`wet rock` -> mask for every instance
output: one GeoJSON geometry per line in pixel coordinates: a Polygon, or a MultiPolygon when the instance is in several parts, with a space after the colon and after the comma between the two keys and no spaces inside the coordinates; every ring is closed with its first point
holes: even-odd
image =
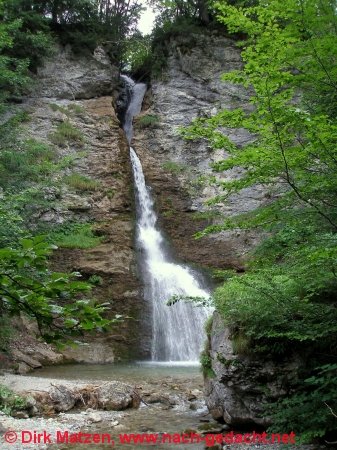
{"type": "Polygon", "coordinates": [[[187,394],[187,398],[189,401],[193,400],[197,400],[195,399],[202,397],[202,391],[199,390],[199,389],[195,389],[193,390],[188,392],[187,394]]]}
{"type": "Polygon", "coordinates": [[[199,389],[195,389],[191,391],[191,395],[195,396],[197,399],[197,397],[201,397],[202,395],[202,391],[199,390],[199,389]]]}
{"type": "Polygon", "coordinates": [[[170,395],[168,399],[169,400],[169,404],[172,405],[177,405],[181,403],[181,400],[179,396],[177,395],[170,395]]]}
{"type": "MultiPolygon", "coordinates": [[[[155,392],[143,397],[148,404],[156,403],[160,403],[169,404],[170,402],[169,398],[171,397],[169,395],[158,392],[155,392]]],[[[172,401],[175,397],[176,398],[175,396],[171,396],[172,401]]]]}
{"type": "Polygon", "coordinates": [[[24,362],[20,362],[18,365],[17,369],[17,373],[21,375],[24,375],[32,371],[32,368],[25,363],[24,362]]]}
{"type": "Polygon", "coordinates": [[[197,398],[196,396],[191,393],[188,393],[187,398],[189,401],[194,400],[197,398]]]}

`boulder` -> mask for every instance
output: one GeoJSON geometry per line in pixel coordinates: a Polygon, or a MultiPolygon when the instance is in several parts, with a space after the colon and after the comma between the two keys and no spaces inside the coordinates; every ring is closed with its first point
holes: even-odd
{"type": "Polygon", "coordinates": [[[96,412],[93,412],[88,415],[88,419],[93,423],[97,423],[102,421],[102,418],[100,414],[96,412]]]}
{"type": "Polygon", "coordinates": [[[67,411],[71,409],[75,406],[76,400],[76,396],[73,390],[69,386],[61,385],[55,385],[50,389],[49,393],[53,403],[54,408],[56,412],[62,412],[67,411]]]}
{"type": "Polygon", "coordinates": [[[96,391],[98,405],[98,408],[106,410],[123,410],[127,408],[139,406],[139,402],[138,397],[134,390],[132,386],[118,381],[112,381],[102,384],[96,391]]]}
{"type": "Polygon", "coordinates": [[[32,368],[29,366],[24,362],[20,362],[17,367],[17,373],[21,375],[24,375],[32,371],[32,368]]]}
{"type": "Polygon", "coordinates": [[[42,364],[37,360],[36,359],[29,356],[21,351],[17,349],[13,349],[15,350],[12,350],[12,354],[17,361],[22,362],[29,366],[29,367],[34,369],[43,367],[42,366],[42,364]]]}

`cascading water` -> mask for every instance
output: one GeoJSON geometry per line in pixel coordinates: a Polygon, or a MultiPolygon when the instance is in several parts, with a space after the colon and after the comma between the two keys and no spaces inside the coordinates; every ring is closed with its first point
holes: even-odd
{"type": "MultiPolygon", "coordinates": [[[[141,163],[134,149],[130,146],[130,154],[135,185],[137,212],[137,237],[138,243],[144,255],[145,269],[145,294],[152,305],[152,343],[151,356],[153,361],[197,361],[205,336],[203,327],[208,314],[207,309],[184,302],[179,302],[171,306],[167,306],[167,302],[173,295],[209,298],[208,293],[201,287],[191,270],[187,267],[170,262],[164,248],[165,241],[162,234],[156,225],[157,218],[149,189],[146,185],[141,163]]],[[[133,87],[131,99],[125,117],[124,128],[129,144],[131,143],[133,133],[132,122],[134,116],[139,114],[146,89],[146,85],[142,83],[134,83],[129,77],[123,76],[125,82],[133,87]]]]}

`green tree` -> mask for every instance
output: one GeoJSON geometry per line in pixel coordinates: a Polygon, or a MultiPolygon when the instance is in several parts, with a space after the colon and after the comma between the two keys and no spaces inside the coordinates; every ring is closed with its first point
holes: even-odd
{"type": "MultiPolygon", "coordinates": [[[[29,64],[29,59],[20,59],[15,57],[9,56],[8,52],[14,45],[14,39],[16,32],[20,29],[22,22],[19,20],[15,20],[10,22],[1,21],[0,24],[0,102],[2,103],[7,100],[10,95],[16,94],[20,93],[27,84],[29,80],[28,74],[27,72],[29,64]]],[[[3,11],[3,2],[0,2],[0,15],[3,11]]]]}
{"type": "Polygon", "coordinates": [[[24,56],[30,60],[30,69],[35,70],[45,55],[50,53],[51,41],[51,33],[57,36],[62,45],[70,44],[76,53],[92,52],[98,45],[105,43],[111,50],[111,57],[118,63],[125,48],[125,39],[135,31],[137,23],[142,7],[139,0],[49,0],[2,0],[2,8],[0,16],[7,23],[19,18],[20,24],[11,48],[11,55],[20,58],[24,56]]]}
{"type": "Polygon", "coordinates": [[[149,4],[155,8],[158,12],[157,25],[161,26],[166,22],[174,22],[180,19],[193,19],[204,25],[210,24],[210,4],[205,0],[150,0],[149,4]]]}
{"type": "Polygon", "coordinates": [[[99,33],[109,49],[112,57],[121,64],[123,64],[124,55],[128,48],[128,40],[136,31],[138,21],[143,8],[140,0],[97,0],[99,11],[99,33]]]}
{"type": "Polygon", "coordinates": [[[215,148],[225,149],[230,155],[227,159],[214,164],[214,172],[224,172],[235,167],[245,168],[241,179],[225,182],[217,181],[222,192],[215,201],[224,201],[245,188],[261,185],[275,193],[266,205],[252,212],[235,216],[218,225],[209,227],[198,235],[236,228],[257,228],[266,231],[268,236],[256,251],[248,265],[247,273],[231,277],[214,294],[215,305],[232,331],[234,337],[245,339],[245,351],[260,352],[264,355],[284,355],[296,350],[310,354],[306,372],[302,375],[313,382],[293,387],[299,392],[273,407],[274,429],[280,430],[285,424],[308,440],[336,429],[336,425],[326,404],[333,404],[336,398],[335,383],[331,382],[337,350],[336,308],[337,270],[336,234],[337,230],[337,132],[336,109],[337,49],[336,31],[337,23],[335,3],[325,0],[261,0],[256,5],[243,7],[218,2],[219,20],[231,33],[240,33],[247,38],[241,43],[244,68],[224,75],[224,81],[241,84],[252,89],[251,112],[240,109],[222,111],[210,119],[199,119],[181,133],[188,139],[205,138],[215,148]],[[252,133],[253,141],[242,148],[238,147],[221,130],[228,128],[244,127],[252,133]],[[307,419],[298,421],[298,406],[304,403],[307,419]],[[317,385],[312,378],[316,372],[321,374],[317,385]],[[323,365],[329,370],[314,369],[323,365]]]}
{"type": "Polygon", "coordinates": [[[12,30],[12,40],[11,45],[4,50],[6,55],[14,59],[28,63],[29,70],[36,71],[42,60],[51,50],[52,40],[49,27],[49,19],[43,15],[41,6],[38,2],[23,0],[2,0],[0,11],[0,18],[4,24],[18,24],[12,30]]]}
{"type": "Polygon", "coordinates": [[[0,314],[8,316],[23,314],[36,319],[41,335],[49,342],[54,342],[82,332],[98,328],[103,329],[117,321],[118,317],[112,320],[103,319],[101,315],[106,310],[106,305],[96,305],[94,301],[81,298],[80,294],[87,293],[91,288],[90,284],[78,280],[79,274],[70,274],[51,272],[47,267],[48,256],[55,247],[47,243],[43,237],[39,236],[32,239],[23,239],[19,248],[1,248],[0,253],[0,314]]]}
{"type": "Polygon", "coordinates": [[[123,58],[126,69],[132,72],[138,80],[140,77],[136,75],[140,71],[146,72],[150,73],[151,69],[152,57],[152,40],[151,36],[144,36],[139,32],[135,33],[129,37],[126,43],[126,47],[123,58]]]}
{"type": "Polygon", "coordinates": [[[224,80],[253,87],[254,93],[251,99],[255,111],[246,114],[243,110],[223,111],[210,119],[200,119],[182,133],[187,138],[203,137],[210,140],[214,148],[226,148],[230,153],[230,158],[214,164],[214,169],[219,172],[238,166],[245,168],[245,174],[241,179],[221,184],[224,199],[246,187],[259,183],[268,186],[277,183],[283,193],[271,206],[255,213],[253,219],[238,218],[226,223],[224,227],[231,226],[230,222],[243,225],[253,220],[255,225],[267,221],[283,224],[286,216],[301,215],[301,220],[310,220],[315,214],[321,218],[325,227],[335,233],[337,229],[335,197],[337,185],[336,170],[336,147],[337,125],[331,107],[327,107],[325,100],[319,100],[308,93],[315,92],[321,82],[332,97],[336,90],[335,84],[337,65],[337,46],[331,38],[336,20],[335,13],[323,15],[323,11],[318,6],[316,12],[320,26],[321,39],[315,38],[315,44],[308,29],[303,30],[303,17],[312,16],[313,0],[299,6],[291,0],[285,3],[276,1],[254,7],[244,9],[226,5],[218,5],[222,14],[219,19],[233,32],[244,31],[250,38],[245,44],[242,54],[245,65],[243,70],[223,75],[224,80]],[[242,149],[235,146],[218,128],[222,126],[234,127],[243,126],[259,137],[242,149]],[[303,86],[305,91],[301,98],[296,98],[298,91],[303,86]]]}

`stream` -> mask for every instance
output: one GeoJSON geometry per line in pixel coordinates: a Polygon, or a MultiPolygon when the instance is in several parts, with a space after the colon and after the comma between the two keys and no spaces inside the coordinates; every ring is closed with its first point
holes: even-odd
{"type": "MultiPolygon", "coordinates": [[[[189,365],[139,362],[134,363],[98,365],[84,364],[70,364],[44,368],[34,372],[37,377],[87,381],[94,384],[110,380],[119,380],[141,388],[141,390],[158,394],[165,392],[170,392],[172,396],[185,397],[185,401],[178,401],[176,405],[169,405],[159,402],[148,404],[142,403],[138,409],[130,409],[120,412],[119,425],[113,426],[108,422],[95,423],[80,431],[92,433],[108,433],[114,436],[125,433],[182,433],[186,430],[195,430],[205,421],[209,419],[202,397],[201,391],[203,382],[200,367],[190,364],[189,365]],[[200,397],[188,402],[186,393],[199,389],[200,397]]],[[[160,448],[166,449],[173,448],[180,450],[187,448],[191,450],[203,450],[205,445],[196,443],[185,445],[161,444],[160,448]]],[[[135,450],[141,448],[158,448],[149,444],[116,444],[114,448],[126,448],[135,450]]],[[[50,449],[83,449],[83,444],[63,444],[61,445],[52,445],[50,449]]],[[[95,444],[94,449],[105,449],[112,446],[105,444],[95,444]]]]}

